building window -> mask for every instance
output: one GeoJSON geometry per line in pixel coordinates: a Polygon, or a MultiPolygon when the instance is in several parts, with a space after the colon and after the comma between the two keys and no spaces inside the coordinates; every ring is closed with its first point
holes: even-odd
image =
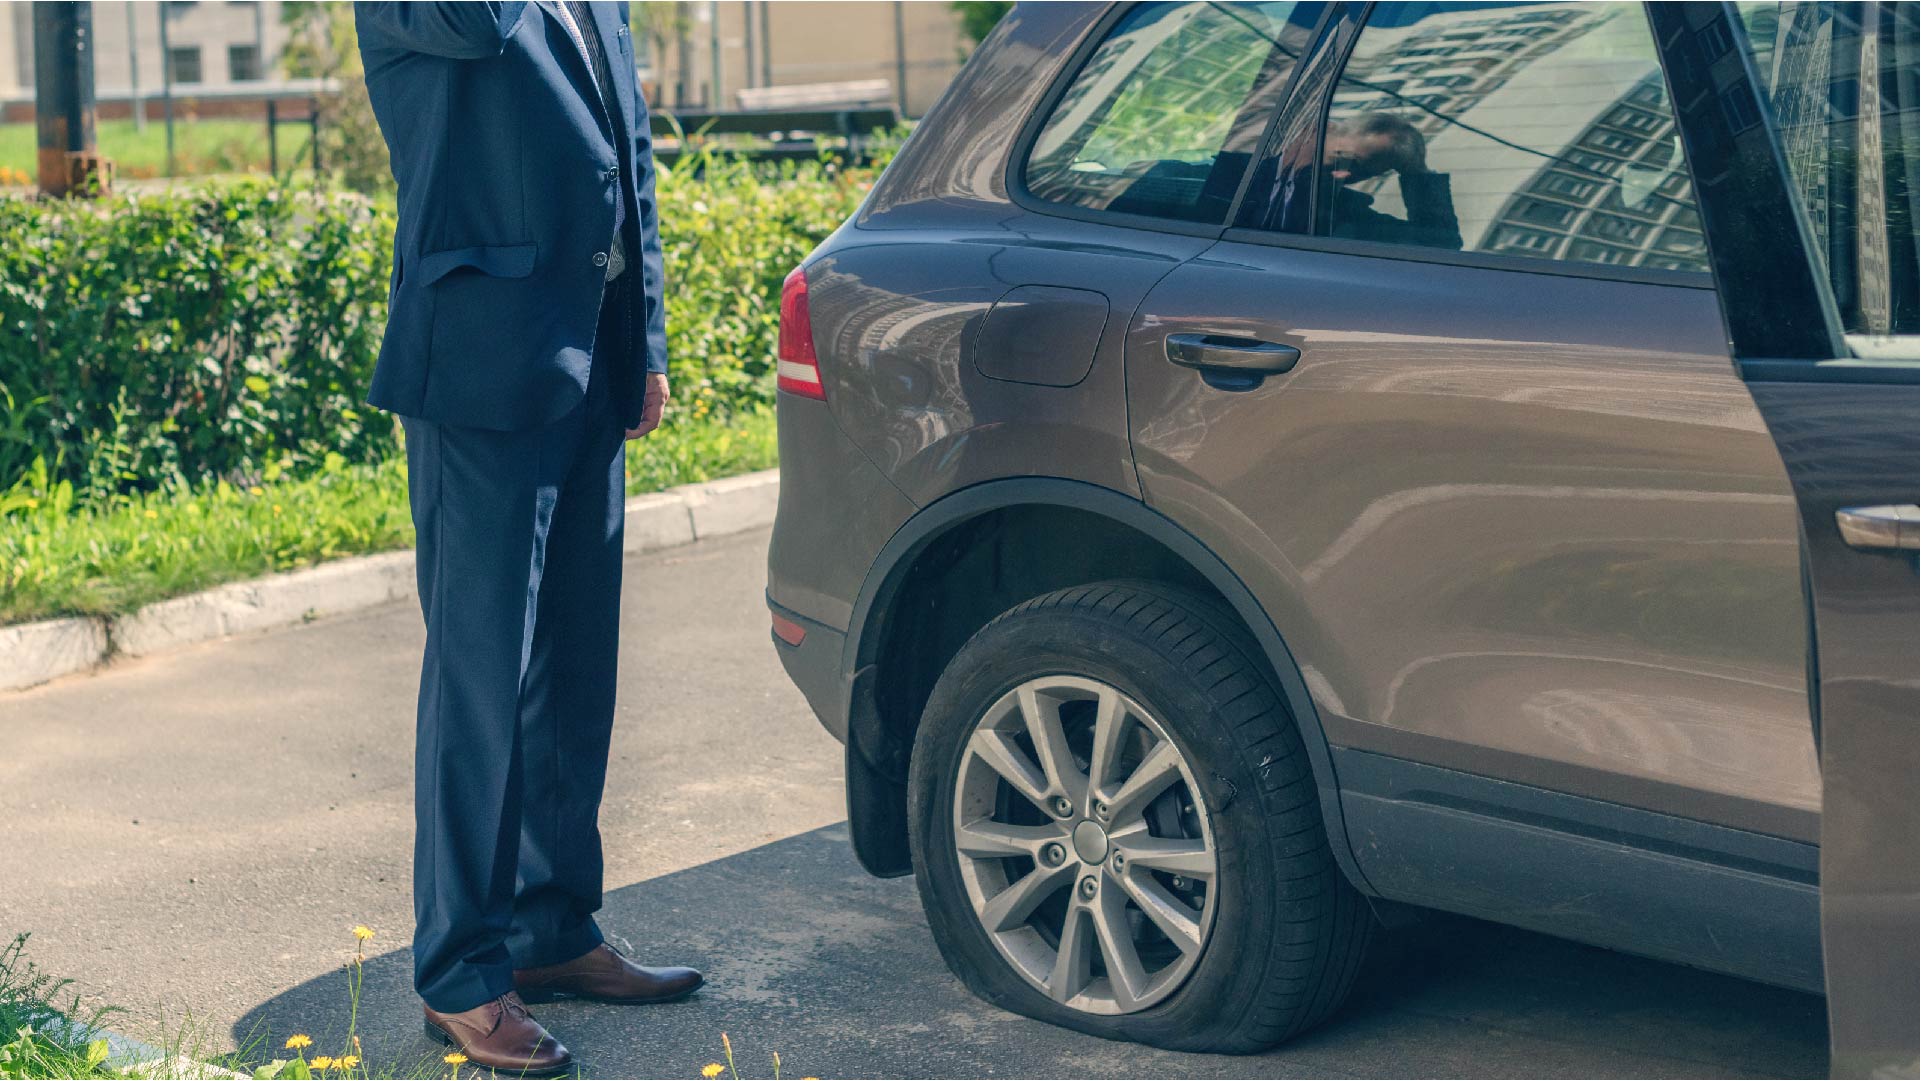
{"type": "MultiPolygon", "coordinates": [[[[1545,3],[1472,10],[1453,5],[1377,5],[1372,9],[1335,88],[1318,165],[1316,212],[1325,215],[1319,229],[1335,237],[1619,266],[1640,265],[1654,250],[1663,222],[1692,212],[1692,200],[1651,33],[1639,11],[1630,6],[1545,3]]],[[[1658,250],[1665,267],[1687,264],[1699,249],[1672,243],[1658,250]]]]}
{"type": "Polygon", "coordinates": [[[251,44],[238,44],[228,46],[229,79],[235,82],[260,81],[263,77],[258,46],[251,44]]]}
{"type": "Polygon", "coordinates": [[[168,53],[167,61],[169,77],[173,83],[197,84],[203,81],[201,61],[201,49],[197,46],[172,47],[168,53]]]}

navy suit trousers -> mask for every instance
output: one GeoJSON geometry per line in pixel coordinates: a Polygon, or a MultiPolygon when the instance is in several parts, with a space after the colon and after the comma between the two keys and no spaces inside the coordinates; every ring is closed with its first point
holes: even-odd
{"type": "Polygon", "coordinates": [[[601,905],[603,861],[597,819],[606,773],[615,697],[624,510],[624,435],[620,414],[622,365],[631,362],[629,274],[607,287],[587,392],[582,403],[560,419],[525,431],[495,431],[407,418],[405,424],[419,591],[427,632],[416,723],[415,986],[427,1004],[442,1012],[465,1011],[512,990],[512,970],[570,960],[603,941],[592,915],[601,905]]]}

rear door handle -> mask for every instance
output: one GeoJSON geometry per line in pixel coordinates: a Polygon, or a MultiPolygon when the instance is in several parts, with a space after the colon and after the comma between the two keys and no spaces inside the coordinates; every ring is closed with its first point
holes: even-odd
{"type": "Polygon", "coordinates": [[[1916,550],[1921,539],[1921,506],[1911,505],[1884,505],[1842,508],[1836,511],[1836,520],[1843,538],[1851,547],[1867,549],[1893,549],[1916,550]]]}
{"type": "Polygon", "coordinates": [[[1202,333],[1175,333],[1166,336],[1165,350],[1168,360],[1179,365],[1206,371],[1232,372],[1257,378],[1289,372],[1301,358],[1300,350],[1292,346],[1254,339],[1202,333]]]}

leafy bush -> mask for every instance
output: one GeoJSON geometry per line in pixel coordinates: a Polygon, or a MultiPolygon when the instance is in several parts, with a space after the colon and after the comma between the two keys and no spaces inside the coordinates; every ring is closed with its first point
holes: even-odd
{"type": "MultiPolygon", "coordinates": [[[[122,197],[95,203],[0,199],[0,493],[21,488],[40,459],[49,483],[69,482],[79,508],[158,489],[223,482],[241,487],[314,473],[329,459],[365,464],[392,455],[397,426],[362,405],[384,325],[394,223],[390,205],[357,196],[302,193],[260,180],[122,197]]],[[[858,206],[867,178],[815,163],[776,169],[694,157],[659,179],[675,400],[669,419],[715,420],[771,402],[780,279],[858,206]]]]}
{"type": "Polygon", "coordinates": [[[756,165],[738,158],[711,155],[686,158],[672,170],[661,169],[657,184],[668,287],[668,336],[676,405],[700,416],[773,401],[780,284],[803,257],[853,213],[870,182],[865,171],[843,171],[831,163],[756,165]]]}
{"type": "Polygon", "coordinates": [[[99,202],[0,199],[0,419],[0,491],[10,487],[40,458],[88,502],[113,494],[214,478],[245,482],[323,461],[330,454],[367,462],[392,448],[392,426],[360,404],[384,323],[393,216],[362,199],[295,193],[261,181],[203,189],[119,197],[99,202]]]}

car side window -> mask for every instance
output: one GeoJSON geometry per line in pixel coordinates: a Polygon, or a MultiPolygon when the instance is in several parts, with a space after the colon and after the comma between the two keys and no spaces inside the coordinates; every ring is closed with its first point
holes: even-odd
{"type": "Polygon", "coordinates": [[[1701,272],[1708,271],[1704,239],[1652,35],[1641,5],[1564,3],[1498,4],[1409,3],[1375,6],[1335,87],[1315,180],[1319,231],[1332,237],[1589,264],[1701,272]]]}
{"type": "Polygon", "coordinates": [[[1086,209],[1213,224],[1222,222],[1278,97],[1324,6],[1318,3],[1214,3],[1160,2],[1135,5],[1114,24],[1052,109],[1030,150],[1021,175],[1028,193],[1041,200],[1086,209]]]}

